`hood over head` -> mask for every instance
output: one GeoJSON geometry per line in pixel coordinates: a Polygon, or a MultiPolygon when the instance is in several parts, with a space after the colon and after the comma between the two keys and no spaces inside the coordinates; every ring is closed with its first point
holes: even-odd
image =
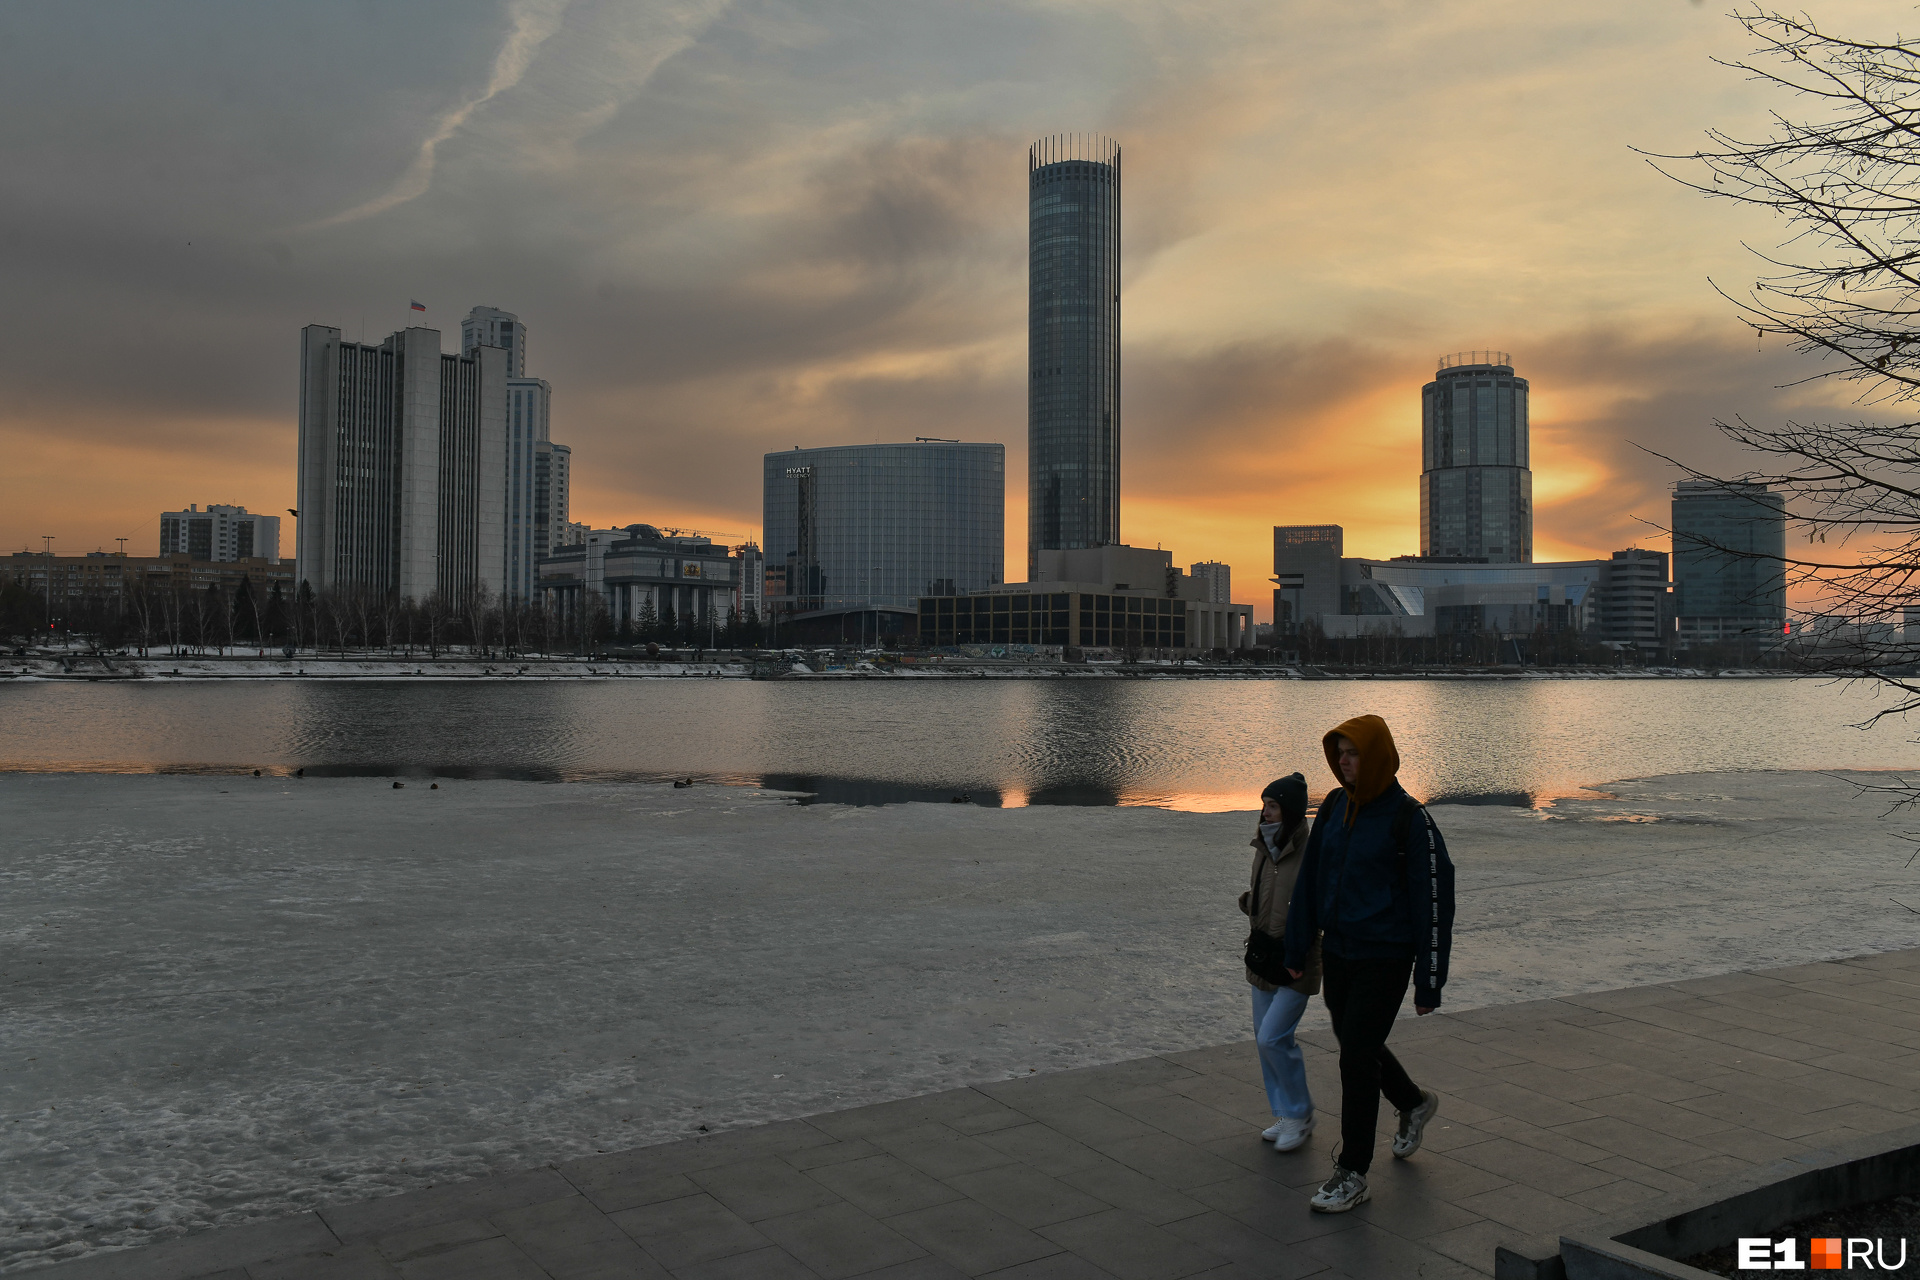
{"type": "Polygon", "coordinates": [[[1346,823],[1351,824],[1358,809],[1379,796],[1394,782],[1401,761],[1390,730],[1382,718],[1375,715],[1362,715],[1347,720],[1325,735],[1323,745],[1326,758],[1337,784],[1348,792],[1346,823]],[[1342,737],[1349,738],[1360,750],[1360,765],[1355,783],[1349,786],[1340,773],[1337,740],[1342,737]]]}

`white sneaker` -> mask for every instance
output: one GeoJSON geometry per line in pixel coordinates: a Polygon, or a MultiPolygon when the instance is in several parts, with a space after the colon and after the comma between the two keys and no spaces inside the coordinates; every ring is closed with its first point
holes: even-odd
{"type": "Polygon", "coordinates": [[[1312,1198],[1310,1204],[1311,1211],[1323,1213],[1340,1213],[1349,1211],[1370,1199],[1365,1176],[1336,1164],[1332,1175],[1312,1198]]]}
{"type": "Polygon", "coordinates": [[[1263,1141],[1273,1142],[1286,1128],[1289,1121],[1283,1118],[1277,1118],[1275,1123],[1263,1131],[1260,1136],[1263,1141]]]}
{"type": "Polygon", "coordinates": [[[1275,1150],[1282,1153],[1294,1151],[1303,1146],[1315,1128],[1314,1118],[1310,1115],[1303,1118],[1281,1118],[1263,1135],[1273,1142],[1275,1150]]]}
{"type": "Polygon", "coordinates": [[[1404,1159],[1417,1152],[1421,1145],[1424,1128],[1437,1112],[1439,1103],[1437,1095],[1431,1091],[1422,1090],[1422,1100],[1416,1108],[1399,1112],[1399,1125],[1391,1146],[1392,1155],[1399,1159],[1404,1159]]]}

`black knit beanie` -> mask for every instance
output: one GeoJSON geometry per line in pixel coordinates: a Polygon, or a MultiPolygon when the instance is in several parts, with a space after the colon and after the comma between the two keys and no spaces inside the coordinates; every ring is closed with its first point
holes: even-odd
{"type": "Polygon", "coordinates": [[[1277,800],[1281,808],[1285,824],[1289,829],[1304,816],[1308,805],[1308,793],[1306,781],[1301,773],[1295,772],[1268,784],[1261,794],[1262,801],[1271,798],[1277,800]]]}

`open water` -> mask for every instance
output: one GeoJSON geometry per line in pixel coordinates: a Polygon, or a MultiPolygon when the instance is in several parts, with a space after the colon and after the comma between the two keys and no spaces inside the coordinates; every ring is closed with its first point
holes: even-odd
{"type": "Polygon", "coordinates": [[[1523,804],[1608,780],[1675,772],[1825,768],[1920,769],[1919,724],[1894,719],[1859,728],[1887,699],[1877,687],[1807,679],[1682,680],[1048,681],[751,682],[742,680],[205,682],[136,684],[9,682],[0,686],[0,769],[16,771],[275,772],[662,782],[670,778],[773,786],[847,804],[964,798],[979,804],[1136,804],[1195,810],[1248,808],[1269,779],[1299,768],[1317,791],[1330,781],[1318,740],[1341,719],[1371,711],[1394,728],[1408,788],[1425,799],[1523,804]]]}

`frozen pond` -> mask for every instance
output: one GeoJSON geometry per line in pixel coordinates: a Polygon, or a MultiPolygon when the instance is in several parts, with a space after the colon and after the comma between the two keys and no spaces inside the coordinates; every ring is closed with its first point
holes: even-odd
{"type": "Polygon", "coordinates": [[[1876,688],[1810,679],[1671,680],[1067,681],[928,680],[826,683],[638,679],[570,682],[256,681],[111,684],[0,682],[0,770],[99,771],[293,770],[326,773],[576,780],[655,780],[684,776],[819,792],[824,800],[970,799],[984,804],[1146,804],[1198,810],[1243,806],[1272,777],[1316,760],[1320,734],[1349,715],[1374,711],[1389,720],[1401,745],[1406,783],[1421,796],[1466,800],[1560,795],[1592,781],[1687,770],[1920,767],[1909,726],[1854,729],[1883,698],[1876,688]]]}
{"type": "MultiPolygon", "coordinates": [[[[0,1270],[176,1233],[729,1127],[1023,1074],[1247,1038],[1247,989],[1238,964],[1250,815],[1134,808],[795,805],[751,788],[445,781],[438,790],[371,779],[68,775],[0,775],[6,832],[0,924],[0,1223],[0,1270]]],[[[1920,878],[1896,822],[1838,778],[1807,774],[1707,774],[1641,781],[1545,808],[1437,806],[1460,870],[1460,912],[1448,1009],[1916,945],[1920,878]]]]}

